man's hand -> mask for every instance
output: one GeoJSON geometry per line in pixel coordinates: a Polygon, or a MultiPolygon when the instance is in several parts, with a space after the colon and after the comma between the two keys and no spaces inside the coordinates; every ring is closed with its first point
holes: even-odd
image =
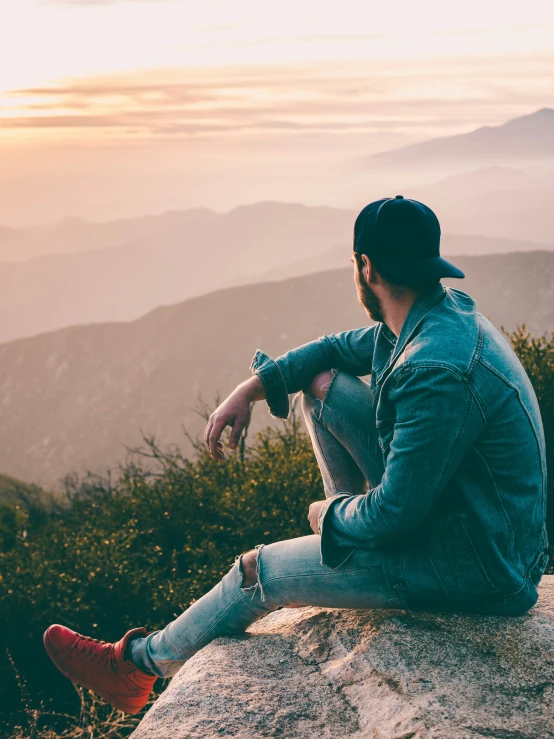
{"type": "Polygon", "coordinates": [[[315,534],[319,534],[318,525],[318,519],[322,508],[329,502],[327,499],[321,501],[317,501],[311,504],[309,508],[308,519],[312,530],[315,534]]]}
{"type": "Polygon", "coordinates": [[[204,439],[210,451],[211,459],[216,460],[224,459],[223,446],[220,440],[223,430],[229,425],[232,429],[229,440],[230,449],[235,449],[238,444],[243,430],[248,422],[250,411],[250,403],[265,398],[265,392],[261,380],[255,375],[237,387],[228,397],[210,416],[204,434],[204,439]]]}

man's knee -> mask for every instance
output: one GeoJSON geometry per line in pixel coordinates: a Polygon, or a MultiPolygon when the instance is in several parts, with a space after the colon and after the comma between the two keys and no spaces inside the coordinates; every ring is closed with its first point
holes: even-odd
{"type": "Polygon", "coordinates": [[[316,375],[311,382],[305,389],[307,393],[321,400],[324,400],[328,390],[334,378],[334,374],[332,370],[326,370],[316,375]]]}
{"type": "Polygon", "coordinates": [[[257,562],[258,550],[252,550],[243,555],[241,559],[241,564],[243,575],[242,587],[246,588],[255,585],[257,582],[257,562]]]}

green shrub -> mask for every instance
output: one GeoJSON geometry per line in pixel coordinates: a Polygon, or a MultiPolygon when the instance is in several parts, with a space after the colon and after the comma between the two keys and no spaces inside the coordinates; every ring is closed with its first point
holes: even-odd
{"type": "Polygon", "coordinates": [[[532,383],[538,398],[545,433],[546,445],[547,467],[549,474],[548,486],[547,523],[550,545],[550,563],[549,572],[554,571],[554,436],[554,335],[549,336],[545,335],[537,338],[532,337],[524,325],[509,335],[510,343],[523,365],[532,383]]]}
{"type": "Polygon", "coordinates": [[[203,446],[198,446],[195,461],[187,460],[178,451],[162,452],[151,439],[148,444],[149,465],[127,464],[116,483],[90,476],[82,482],[70,478],[66,482],[66,501],[43,504],[41,516],[33,506],[20,505],[6,515],[0,564],[0,602],[2,651],[8,650],[11,659],[0,662],[0,704],[16,709],[8,721],[21,723],[20,707],[25,703],[28,716],[38,711],[46,723],[51,705],[56,708],[55,730],[70,731],[59,714],[79,715],[80,706],[71,684],[51,666],[42,646],[42,634],[50,623],[60,622],[82,632],[111,641],[133,626],[162,627],[214,585],[232,566],[236,555],[262,543],[311,533],[306,516],[310,502],[323,497],[321,480],[308,437],[300,431],[295,419],[280,431],[266,429],[242,454],[230,454],[224,462],[213,463],[203,446]],[[13,664],[24,678],[25,691],[17,679],[13,664]]]}

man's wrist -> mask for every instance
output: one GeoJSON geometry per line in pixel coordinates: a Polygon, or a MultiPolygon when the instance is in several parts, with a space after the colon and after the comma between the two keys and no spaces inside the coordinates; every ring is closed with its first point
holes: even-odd
{"type": "Polygon", "coordinates": [[[241,386],[244,390],[249,401],[252,402],[265,399],[266,395],[263,383],[257,374],[255,374],[244,382],[241,386]]]}
{"type": "Polygon", "coordinates": [[[331,499],[327,499],[323,504],[320,509],[318,513],[317,524],[317,533],[321,536],[322,524],[322,520],[329,505],[331,499]]]}

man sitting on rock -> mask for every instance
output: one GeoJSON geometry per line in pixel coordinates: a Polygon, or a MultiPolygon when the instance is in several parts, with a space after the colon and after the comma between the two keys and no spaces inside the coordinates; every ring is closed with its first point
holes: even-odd
{"type": "Polygon", "coordinates": [[[502,335],[479,313],[470,295],[441,285],[440,277],[465,277],[461,271],[439,256],[440,228],[435,214],[421,203],[398,196],[371,203],[360,212],[354,225],[353,264],[358,297],[375,326],[324,336],[274,359],[258,350],[251,365],[253,376],[237,387],[210,417],[204,436],[214,461],[223,458],[222,431],[231,426],[230,449],[236,449],[253,401],[265,399],[273,416],[287,418],[290,394],[302,391],[303,411],[323,480],[325,499],[311,504],[308,515],[313,534],[257,547],[237,557],[231,569],[216,586],[162,630],[148,634],[144,628],[134,628],[115,644],[97,641],[55,624],[45,632],[45,647],[58,668],[72,681],[91,689],[122,710],[134,714],[145,705],[157,676],[173,676],[192,655],[218,636],[240,633],[267,613],[284,606],[305,605],[338,608],[441,610],[518,616],[537,603],[537,587],[547,563],[545,443],[537,399],[525,371],[502,335]],[[371,375],[370,384],[359,378],[371,375]]]}

